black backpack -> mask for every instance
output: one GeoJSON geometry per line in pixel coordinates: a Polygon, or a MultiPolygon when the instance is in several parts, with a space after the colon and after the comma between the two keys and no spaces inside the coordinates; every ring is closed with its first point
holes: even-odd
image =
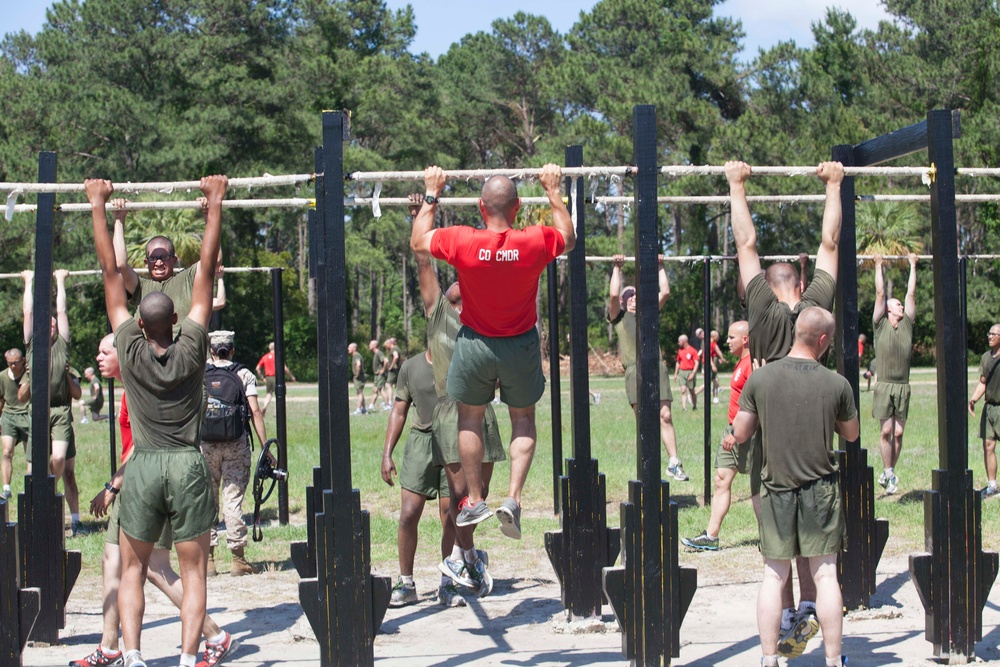
{"type": "Polygon", "coordinates": [[[235,362],[223,368],[210,363],[206,365],[205,388],[207,396],[207,407],[201,433],[201,440],[208,442],[220,442],[237,440],[245,433],[249,433],[250,408],[242,379],[237,372],[245,367],[235,362]]]}

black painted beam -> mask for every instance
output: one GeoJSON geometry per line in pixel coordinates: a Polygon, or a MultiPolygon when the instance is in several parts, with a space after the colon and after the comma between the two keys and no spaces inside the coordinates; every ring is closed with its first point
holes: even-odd
{"type": "Polygon", "coordinates": [[[561,511],[560,485],[559,480],[562,475],[563,450],[562,443],[562,420],[559,340],[560,335],[558,319],[558,291],[557,262],[553,261],[547,267],[546,272],[548,293],[549,353],[550,376],[549,383],[551,414],[551,431],[553,455],[552,461],[553,467],[553,512],[558,515],[561,511]]]}
{"type": "MultiPolygon", "coordinates": [[[[283,321],[283,289],[282,282],[283,268],[277,267],[271,269],[272,302],[275,351],[275,401],[276,437],[278,444],[278,467],[288,469],[286,413],[286,390],[283,321]]],[[[287,525],[289,521],[289,505],[287,479],[278,482],[278,512],[280,525],[287,525]]]]}

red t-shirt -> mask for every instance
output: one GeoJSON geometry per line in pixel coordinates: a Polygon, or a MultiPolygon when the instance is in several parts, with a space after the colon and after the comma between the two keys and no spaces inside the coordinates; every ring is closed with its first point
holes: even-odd
{"type": "Polygon", "coordinates": [[[435,257],[446,261],[457,269],[463,304],[461,322],[481,335],[493,337],[506,337],[520,335],[531,329],[537,321],[536,302],[539,276],[546,265],[563,252],[565,245],[563,237],[555,228],[535,225],[522,230],[511,229],[498,233],[486,229],[480,230],[464,225],[438,229],[432,237],[431,252],[435,257]]]}
{"type": "Polygon", "coordinates": [[[120,409],[118,419],[120,429],[122,449],[121,458],[122,463],[126,462],[131,452],[133,444],[132,434],[125,393],[122,394],[120,409]]]}
{"type": "MultiPolygon", "coordinates": [[[[717,343],[713,339],[710,346],[710,355],[712,359],[722,359],[722,354],[717,343]]],[[[703,348],[699,353],[699,358],[703,360],[703,348]]]]}
{"type": "Polygon", "coordinates": [[[859,338],[858,343],[858,353],[859,359],[863,356],[864,350],[864,344],[859,338]]]}
{"type": "Polygon", "coordinates": [[[687,371],[693,370],[695,367],[699,356],[699,352],[693,346],[689,345],[678,350],[676,358],[680,370],[687,371]]]}
{"type": "Polygon", "coordinates": [[[733,372],[730,383],[730,400],[728,412],[728,416],[729,424],[732,424],[739,410],[739,399],[745,384],[752,371],[751,356],[748,354],[741,358],[733,372]]]}
{"type": "Polygon", "coordinates": [[[258,363],[258,367],[263,367],[265,377],[275,376],[275,356],[273,352],[269,352],[263,355],[258,363]]]}

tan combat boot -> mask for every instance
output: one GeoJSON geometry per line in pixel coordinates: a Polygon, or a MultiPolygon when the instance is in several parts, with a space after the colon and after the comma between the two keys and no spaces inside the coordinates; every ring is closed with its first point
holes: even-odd
{"type": "Polygon", "coordinates": [[[231,550],[232,555],[231,576],[241,576],[249,574],[258,574],[262,571],[245,559],[243,547],[236,547],[231,550]]]}
{"type": "Polygon", "coordinates": [[[206,573],[207,577],[212,577],[217,576],[217,573],[214,556],[214,551],[215,547],[210,547],[207,563],[207,569],[206,573]]]}

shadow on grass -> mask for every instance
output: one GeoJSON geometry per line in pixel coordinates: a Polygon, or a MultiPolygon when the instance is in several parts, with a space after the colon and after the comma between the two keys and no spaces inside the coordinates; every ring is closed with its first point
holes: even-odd
{"type": "Polygon", "coordinates": [[[904,505],[924,501],[925,490],[912,490],[903,494],[898,497],[897,504],[904,505]]]}

